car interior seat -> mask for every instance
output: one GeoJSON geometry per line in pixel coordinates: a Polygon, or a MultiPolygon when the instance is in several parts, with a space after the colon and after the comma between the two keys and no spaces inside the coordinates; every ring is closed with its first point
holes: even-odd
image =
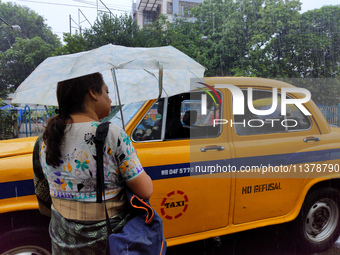
{"type": "Polygon", "coordinates": [[[190,111],[186,111],[183,117],[183,122],[185,126],[189,127],[193,126],[196,122],[197,118],[197,111],[195,110],[188,110],[190,111]]]}

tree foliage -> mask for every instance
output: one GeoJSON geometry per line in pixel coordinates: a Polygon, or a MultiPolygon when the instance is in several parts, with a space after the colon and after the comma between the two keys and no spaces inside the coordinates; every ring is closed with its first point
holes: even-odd
{"type": "Polygon", "coordinates": [[[146,26],[141,31],[128,15],[111,18],[105,15],[98,19],[94,27],[83,34],[66,38],[73,46],[67,52],[72,53],[76,49],[82,50],[96,48],[108,43],[138,47],[154,47],[171,45],[182,51],[199,62],[207,68],[206,76],[248,76],[274,78],[307,78],[339,77],[339,70],[340,56],[339,52],[340,6],[328,6],[301,14],[301,2],[297,0],[208,0],[191,11],[197,20],[193,23],[177,16],[172,24],[162,15],[151,25],[146,26]],[[207,40],[201,40],[203,35],[207,40]]]}
{"type": "Polygon", "coordinates": [[[98,17],[94,25],[89,29],[84,30],[83,34],[78,33],[74,35],[64,34],[64,40],[66,43],[66,45],[62,46],[58,53],[63,54],[69,54],[92,49],[108,44],[113,44],[126,46],[133,47],[141,47],[145,40],[144,34],[140,30],[137,24],[133,21],[132,17],[126,14],[119,16],[111,16],[107,14],[103,14],[98,17]]]}
{"type": "MultiPolygon", "coordinates": [[[[334,78],[339,77],[340,65],[340,19],[340,6],[327,6],[300,14],[301,2],[297,0],[210,0],[205,2],[193,11],[197,19],[192,28],[206,36],[207,40],[203,43],[197,44],[199,50],[205,58],[201,59],[195,54],[188,54],[208,68],[206,75],[211,76],[227,75],[234,76],[250,76],[283,79],[284,78],[334,78]]],[[[298,85],[308,88],[315,96],[314,100],[321,103],[328,104],[338,103],[340,95],[340,90],[338,86],[338,81],[330,82],[305,80],[298,85]]]]}
{"type": "MultiPolygon", "coordinates": [[[[13,130],[15,126],[17,129],[17,122],[18,116],[17,112],[18,111],[13,108],[8,108],[10,109],[0,109],[0,140],[13,138],[13,136],[17,134],[17,130],[13,130]]],[[[0,97],[0,108],[6,105],[6,104],[0,97]]]]}
{"type": "Polygon", "coordinates": [[[338,6],[327,6],[307,12],[301,15],[300,29],[298,39],[296,43],[299,54],[298,63],[298,71],[303,74],[304,77],[309,77],[313,78],[318,77],[339,77],[340,49],[340,5],[338,6]]]}
{"type": "Polygon", "coordinates": [[[8,92],[13,92],[28,75],[44,60],[48,57],[53,55],[55,49],[61,46],[61,42],[56,35],[52,33],[51,29],[44,23],[44,19],[39,15],[27,7],[23,7],[12,3],[0,3],[0,17],[5,21],[0,23],[0,35],[2,39],[0,42],[0,96],[5,96],[8,92]],[[19,25],[21,28],[21,33],[12,31],[8,25],[19,25]]]}
{"type": "MultiPolygon", "coordinates": [[[[340,69],[340,6],[327,6],[300,14],[301,4],[300,0],[206,0],[191,12],[197,20],[193,22],[177,16],[173,22],[169,22],[166,17],[162,15],[152,24],[140,29],[130,15],[112,16],[105,14],[98,17],[93,27],[75,35],[64,34],[64,45],[60,47],[41,17],[28,9],[10,4],[0,4],[0,15],[5,16],[12,24],[17,23],[22,26],[23,33],[32,39],[39,30],[39,35],[48,45],[35,41],[34,45],[28,46],[29,42],[14,41],[15,35],[12,31],[2,26],[1,33],[6,40],[1,40],[0,47],[6,48],[6,44],[15,46],[18,53],[13,50],[4,51],[0,57],[2,70],[6,70],[6,74],[0,73],[0,86],[17,86],[23,78],[29,74],[42,60],[54,52],[58,55],[74,53],[93,49],[109,43],[119,45],[134,47],[156,47],[170,45],[175,47],[190,56],[207,68],[205,76],[249,76],[281,79],[294,78],[338,78],[340,69]],[[12,70],[17,74],[7,74],[12,70]]],[[[298,85],[310,89],[312,93],[317,95],[316,101],[324,103],[334,103],[340,95],[338,83],[320,82],[320,86],[306,80],[298,85]],[[332,100],[326,93],[332,94],[332,100]]]]}
{"type": "Polygon", "coordinates": [[[133,20],[131,16],[126,14],[119,16],[111,16],[107,14],[102,14],[104,15],[99,16],[97,20],[92,28],[85,31],[84,36],[88,41],[89,45],[94,48],[95,47],[104,45],[109,43],[113,44],[126,46],[133,47],[140,46],[142,33],[141,35],[138,25],[133,20]]]}
{"type": "Polygon", "coordinates": [[[6,3],[2,3],[0,0],[0,17],[10,25],[19,25],[21,28],[21,34],[13,31],[4,23],[6,22],[1,22],[0,27],[0,35],[2,39],[0,41],[0,51],[4,52],[12,46],[15,42],[16,37],[24,38],[23,35],[29,38],[40,37],[43,41],[56,47],[61,46],[61,43],[57,36],[58,35],[53,34],[51,28],[46,25],[43,17],[39,15],[35,12],[27,7],[14,4],[10,2],[6,3]]]}
{"type": "Polygon", "coordinates": [[[27,40],[26,39],[16,38],[16,43],[14,43],[10,49],[3,53],[0,53],[0,58],[2,69],[0,73],[0,88],[3,87],[4,92],[6,88],[12,91],[19,86],[22,81],[44,60],[48,57],[52,55],[54,48],[52,45],[46,43],[39,37],[35,37],[35,38],[27,40]]]}

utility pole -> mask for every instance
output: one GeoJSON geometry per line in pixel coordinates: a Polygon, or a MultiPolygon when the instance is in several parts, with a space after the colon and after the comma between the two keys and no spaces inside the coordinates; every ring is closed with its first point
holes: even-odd
{"type": "Polygon", "coordinates": [[[92,24],[90,22],[80,9],[78,9],[78,23],[73,20],[70,14],[69,16],[69,20],[70,32],[70,36],[72,33],[72,28],[78,28],[80,33],[82,33],[82,29],[81,24],[82,23],[86,21],[90,24],[91,28],[92,26],[92,24]],[[82,16],[86,19],[81,21],[81,20],[80,16],[81,17],[82,16]],[[76,23],[76,27],[72,26],[72,21],[75,25],[76,23]]]}

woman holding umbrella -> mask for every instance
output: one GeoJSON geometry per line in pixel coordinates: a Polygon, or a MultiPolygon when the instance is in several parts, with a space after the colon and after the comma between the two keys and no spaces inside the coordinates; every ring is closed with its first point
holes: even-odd
{"type": "MultiPolygon", "coordinates": [[[[111,101],[108,95],[108,88],[103,79],[101,74],[95,73],[64,81],[58,83],[57,94],[59,113],[56,117],[50,119],[41,140],[39,138],[35,146],[34,161],[35,186],[41,212],[48,213],[49,199],[48,192],[52,200],[50,230],[53,254],[105,254],[106,234],[105,212],[104,203],[96,203],[96,149],[94,141],[97,126],[100,124],[99,120],[107,116],[111,108],[111,101]],[[40,159],[40,166],[37,162],[37,152],[40,159]]],[[[125,207],[126,202],[122,193],[125,184],[137,195],[144,199],[148,199],[153,191],[151,178],[144,171],[128,136],[122,129],[114,125],[110,125],[104,148],[105,199],[112,227],[118,231],[124,224],[124,219],[128,212],[125,207]]]]}

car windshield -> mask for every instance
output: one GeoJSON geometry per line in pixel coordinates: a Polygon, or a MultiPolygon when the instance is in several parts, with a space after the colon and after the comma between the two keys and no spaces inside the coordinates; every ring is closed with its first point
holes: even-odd
{"type": "MultiPolygon", "coordinates": [[[[140,102],[136,102],[128,104],[123,105],[122,108],[123,115],[125,127],[128,123],[139,110],[144,104],[146,102],[144,101],[140,102]]],[[[118,126],[122,127],[122,123],[121,114],[119,108],[119,106],[116,106],[107,117],[102,120],[104,121],[108,121],[118,126]]]]}

